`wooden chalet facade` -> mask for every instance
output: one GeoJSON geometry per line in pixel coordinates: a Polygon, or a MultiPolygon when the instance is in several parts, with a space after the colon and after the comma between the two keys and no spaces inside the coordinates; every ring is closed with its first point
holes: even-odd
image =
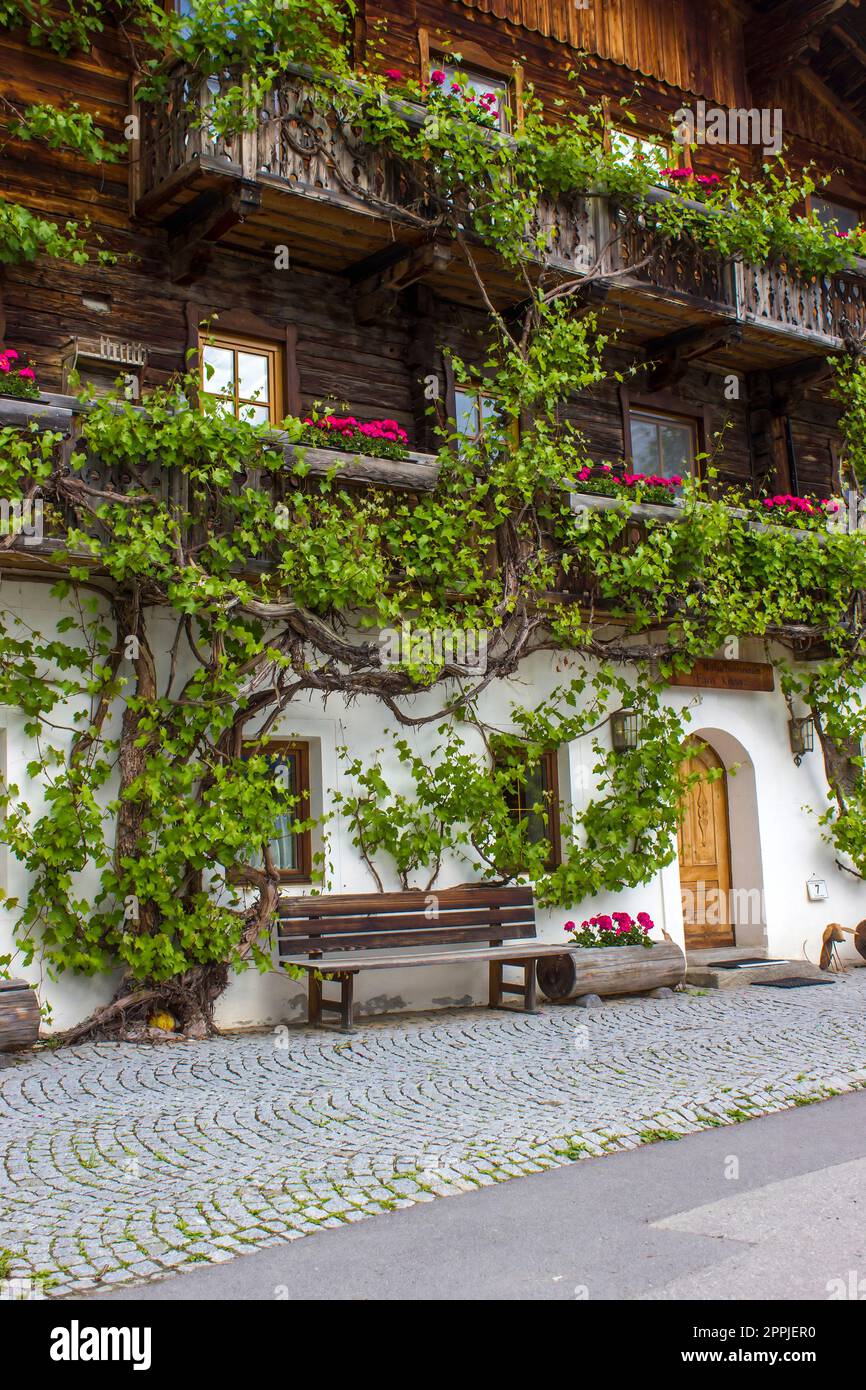
{"type": "MultiPolygon", "coordinates": [[[[273,412],[305,410],[316,400],[344,401],[358,417],[392,415],[407,431],[414,450],[433,448],[421,384],[428,372],[445,371],[441,349],[452,346],[472,361],[483,312],[464,262],[359,194],[411,200],[413,192],[386,153],[365,150],[299,76],[283,80],[254,132],[209,146],[206,128],[192,128],[177,99],[158,111],[138,104],[122,37],[108,33],[87,59],[36,53],[7,33],[0,40],[4,91],[17,106],[65,95],[99,116],[109,138],[121,141],[131,113],[141,121],[128,161],[95,169],[78,159],[8,140],[2,158],[4,191],[49,217],[88,220],[119,259],[115,265],[7,267],[0,281],[5,341],[33,357],[44,390],[62,394],[70,368],[98,383],[114,378],[123,351],[139,354],[132,368],[142,392],[182,368],[186,352],[197,345],[200,322],[217,314],[221,341],[261,346],[276,373],[273,412]],[[284,247],[290,269],[274,269],[277,247],[284,247]]],[[[506,85],[513,119],[519,119],[522,88],[531,85],[552,114],[577,99],[567,71],[579,65],[587,100],[608,99],[613,127],[619,98],[631,95],[640,134],[668,136],[675,111],[700,99],[722,107],[764,105],[782,109],[790,159],[834,174],[828,199],[856,212],[866,204],[866,118],[857,112],[866,63],[866,19],[854,4],[755,4],[710,0],[703,6],[635,0],[576,7],[567,0],[415,0],[399,5],[367,0],[359,6],[355,42],[359,56],[387,21],[381,63],[420,77],[445,52],[459,50],[467,68],[506,85]]],[[[616,332],[615,365],[653,364],[627,393],[605,387],[573,405],[594,457],[616,463],[630,456],[632,410],[693,420],[695,453],[726,425],[722,480],[791,492],[829,494],[837,483],[834,413],[820,387],[828,357],[866,330],[866,269],[801,284],[782,266],[725,264],[687,251],[668,252],[632,278],[613,282],[601,309],[602,325],[616,332]],[[739,400],[727,400],[719,382],[736,373],[739,400]]],[[[580,272],[609,241],[618,213],[604,202],[551,200],[539,209],[539,223],[554,232],[548,263],[565,274],[580,272]]],[[[694,155],[695,170],[723,170],[731,158],[756,166],[762,155],[756,147],[703,145],[694,155]]],[[[646,250],[635,226],[607,253],[612,269],[646,250]]],[[[502,304],[521,291],[502,274],[495,281],[502,304]]],[[[208,78],[195,78],[206,103],[208,78]]],[[[190,76],[177,72],[178,97],[190,76]]]]}
{"type": "MultiPolygon", "coordinates": [[[[279,79],[252,129],[223,140],[188,117],[190,98],[205,111],[228,76],[175,70],[171,98],[157,107],[140,99],[124,33],[107,29],[87,56],[35,51],[13,32],[0,31],[0,94],[18,108],[43,101],[77,102],[119,143],[132,131],[128,158],[101,167],[4,136],[0,148],[2,194],[58,222],[87,221],[116,258],[113,264],[62,265],[48,260],[0,266],[0,341],[34,360],[42,403],[0,400],[0,425],[35,419],[73,433],[80,406],[69,392],[71,373],[101,389],[124,372],[138,398],[183,370],[189,354],[215,352],[216,392],[226,363],[226,409],[274,424],[328,402],[364,419],[389,416],[407,433],[412,456],[404,461],[344,456],[338,467],[349,482],[422,491],[435,486],[437,445],[424,388],[431,374],[443,381],[451,419],[466,422],[479,404],[455,389],[447,351],[481,367],[487,314],[464,258],[417,225],[417,176],[386,149],[369,149],[301,69],[279,79]]],[[[594,460],[647,472],[688,472],[711,452],[721,486],[828,498],[840,489],[838,411],[828,392],[831,359],[858,346],[866,335],[866,263],[802,283],[788,266],[727,261],[687,246],[654,250],[646,227],[607,198],[547,197],[537,207],[547,272],[577,278],[599,260],[612,277],[595,284],[587,303],[611,338],[609,381],[572,399],[568,409],[594,460]]],[[[626,135],[670,141],[675,112],[696,106],[781,111],[791,166],[813,164],[831,180],[810,213],[855,226],[866,214],[866,7],[853,0],[517,0],[358,0],[353,54],[424,82],[453,56],[499,94],[504,128],[518,121],[530,87],[553,121],[564,108],[604,101],[613,141],[622,98],[637,119],[626,135]]],[[[713,800],[713,831],[726,840],[706,861],[722,886],[755,885],[771,901],[735,944],[798,953],[804,934],[791,897],[789,858],[807,839],[805,825],[772,824],[771,786],[785,785],[790,806],[803,804],[786,751],[761,765],[752,734],[786,718],[780,695],[758,684],[720,690],[696,678],[704,703],[701,720],[720,767],[743,763],[748,770],[713,800]]],[[[315,812],[326,805],[345,731],[306,714],[287,730],[285,758],[310,783],[315,812]]],[[[703,145],[684,156],[698,173],[757,172],[763,158],[760,144],[703,145]]],[[[525,287],[485,249],[478,257],[497,307],[505,312],[525,297],[525,287]]],[[[682,939],[677,870],[659,880],[652,913],[682,939]]],[[[280,994],[241,997],[226,1021],[261,1022],[284,1016],[280,994]]],[[[303,888],[315,839],[286,851],[285,883],[303,888]]],[[[345,845],[335,891],[358,893],[371,887],[345,845]]],[[[705,806],[683,828],[680,850],[699,866],[705,806]]],[[[549,770],[567,801],[578,799],[575,752],[549,770]]],[[[3,557],[23,584],[44,559],[35,548],[3,557]]],[[[734,943],[732,930],[695,939],[714,948],[734,943]]],[[[313,470],[326,471],[335,456],[310,451],[313,470]]],[[[398,988],[394,1008],[426,1001],[398,988]]],[[[842,885],[853,921],[857,887],[842,885]]]]}

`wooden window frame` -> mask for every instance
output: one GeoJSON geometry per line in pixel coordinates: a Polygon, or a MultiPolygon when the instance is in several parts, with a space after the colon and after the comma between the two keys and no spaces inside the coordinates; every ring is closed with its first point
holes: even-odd
{"type": "Polygon", "coordinates": [[[690,423],[694,431],[695,455],[692,476],[699,479],[702,475],[700,456],[706,452],[711,433],[711,408],[706,405],[693,405],[668,392],[660,392],[648,395],[631,393],[624,385],[620,390],[623,439],[623,456],[625,464],[634,463],[631,429],[631,412],[671,419],[677,423],[690,423]]]}
{"type": "MultiPolygon", "coordinates": [[[[454,433],[458,436],[457,397],[458,393],[470,394],[495,400],[499,399],[499,393],[485,386],[468,385],[455,383],[452,375],[447,382],[448,394],[448,413],[454,427],[454,433]]],[[[507,434],[515,445],[519,444],[520,434],[520,422],[515,419],[508,426],[507,434]]],[[[484,437],[482,432],[473,442],[478,443],[484,437]]],[[[479,424],[483,422],[479,411],[479,424]]]]}
{"type": "MultiPolygon", "coordinates": [[[[296,782],[294,794],[306,800],[306,806],[295,811],[296,818],[308,819],[311,802],[310,769],[310,744],[305,741],[289,739],[274,739],[255,749],[265,755],[276,753],[285,758],[287,752],[297,756],[296,782]]],[[[290,883],[307,884],[312,882],[312,835],[310,829],[294,835],[297,867],[291,870],[278,870],[279,883],[290,883]]]]}
{"type": "Polygon", "coordinates": [[[434,56],[457,52],[467,68],[506,82],[512,119],[508,127],[511,131],[522,128],[524,117],[524,68],[518,61],[509,62],[493,55],[482,45],[470,40],[451,38],[438,32],[433,36],[428,28],[418,29],[419,69],[420,84],[423,90],[428,87],[434,56]]]}
{"type": "Polygon", "coordinates": [[[239,373],[235,370],[233,402],[235,419],[239,419],[241,407],[268,407],[270,427],[277,428],[285,417],[283,398],[283,369],[282,350],[279,344],[273,344],[261,339],[245,338],[235,334],[214,331],[201,331],[199,341],[200,368],[199,379],[200,394],[204,397],[227,399],[227,397],[210,389],[205,377],[202,350],[210,346],[230,350],[237,355],[242,352],[265,357],[268,363],[268,400],[241,398],[239,394],[239,373]]]}
{"type": "Polygon", "coordinates": [[[226,310],[214,305],[188,301],[186,307],[188,368],[201,383],[202,370],[199,351],[202,338],[245,339],[267,347],[275,345],[281,349],[280,358],[279,394],[281,411],[280,420],[287,415],[298,417],[302,412],[300,381],[297,359],[298,331],[294,324],[277,324],[245,310],[226,310]]]}
{"type": "MultiPolygon", "coordinates": [[[[545,749],[539,760],[539,766],[544,768],[544,779],[547,784],[546,790],[548,797],[546,837],[551,846],[551,855],[547,865],[549,871],[559,867],[562,861],[559,770],[557,748],[545,749]]],[[[511,809],[517,821],[523,819],[530,813],[519,805],[511,809]]]]}

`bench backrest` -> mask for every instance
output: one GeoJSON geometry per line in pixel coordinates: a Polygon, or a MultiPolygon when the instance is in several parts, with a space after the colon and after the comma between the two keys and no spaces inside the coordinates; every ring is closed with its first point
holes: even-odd
{"type": "Polygon", "coordinates": [[[278,943],[280,957],[307,954],[312,958],[336,951],[482,942],[493,944],[536,935],[533,889],[519,887],[487,888],[478,886],[426,892],[407,892],[291,898],[281,899],[278,920],[278,943]]]}

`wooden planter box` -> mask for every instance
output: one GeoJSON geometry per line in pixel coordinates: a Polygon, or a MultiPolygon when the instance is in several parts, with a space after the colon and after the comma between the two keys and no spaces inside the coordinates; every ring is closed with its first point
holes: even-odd
{"type": "Polygon", "coordinates": [[[40,1009],[35,991],[25,980],[0,981],[0,1051],[31,1046],[37,1041],[40,1023],[40,1009]]]}
{"type": "Polygon", "coordinates": [[[686,966],[685,955],[677,945],[664,941],[648,949],[642,946],[609,947],[586,949],[577,947],[566,954],[539,959],[537,967],[537,980],[542,991],[552,1002],[561,1002],[590,994],[609,996],[641,993],[664,987],[673,988],[684,981],[686,966]]]}

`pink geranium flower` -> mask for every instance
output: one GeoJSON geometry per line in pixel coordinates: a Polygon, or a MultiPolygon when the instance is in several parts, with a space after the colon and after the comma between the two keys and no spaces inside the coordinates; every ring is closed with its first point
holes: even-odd
{"type": "Polygon", "coordinates": [[[403,79],[404,74],[401,70],[394,68],[385,69],[385,76],[393,81],[398,81],[403,79]]]}
{"type": "Polygon", "coordinates": [[[35,380],[35,374],[31,368],[27,367],[20,369],[18,373],[19,377],[31,380],[35,380]]]}
{"type": "Polygon", "coordinates": [[[445,71],[437,70],[431,73],[431,82],[437,85],[442,85],[446,80],[446,76],[445,71]]]}

